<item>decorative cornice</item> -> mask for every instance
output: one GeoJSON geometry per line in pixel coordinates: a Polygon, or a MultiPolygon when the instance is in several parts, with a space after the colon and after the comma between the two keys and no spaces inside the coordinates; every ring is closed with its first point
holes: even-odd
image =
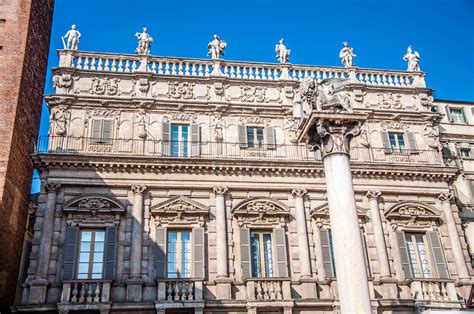
{"type": "Polygon", "coordinates": [[[380,197],[381,196],[381,192],[377,190],[369,190],[371,191],[367,191],[366,194],[367,198],[372,199],[376,199],[380,197]]]}
{"type": "Polygon", "coordinates": [[[294,188],[296,189],[292,189],[291,193],[295,198],[298,197],[303,197],[306,193],[307,195],[307,190],[303,188],[294,188]]]}
{"type": "Polygon", "coordinates": [[[140,194],[138,195],[143,195],[147,189],[147,187],[146,185],[134,184],[135,185],[131,185],[131,189],[134,195],[140,194]]]}
{"type": "Polygon", "coordinates": [[[228,187],[226,186],[221,186],[217,185],[213,187],[213,193],[217,195],[223,195],[228,191],[228,187]]]}

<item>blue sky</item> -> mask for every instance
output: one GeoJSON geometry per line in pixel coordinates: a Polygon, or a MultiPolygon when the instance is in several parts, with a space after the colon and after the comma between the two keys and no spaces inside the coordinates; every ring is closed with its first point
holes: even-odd
{"type": "MultiPolygon", "coordinates": [[[[58,66],[56,49],[62,48],[61,36],[75,23],[82,34],[79,50],[124,53],[133,53],[137,42],[133,35],[145,25],[154,39],[152,55],[207,58],[207,45],[215,32],[228,43],[225,59],[251,61],[276,62],[274,48],[279,38],[283,37],[288,48],[292,51],[290,63],[301,64],[341,66],[338,54],[343,41],[348,41],[357,56],[354,60],[355,66],[386,69],[406,69],[406,64],[402,59],[408,45],[412,45],[421,55],[420,67],[427,73],[427,85],[435,90],[434,98],[474,101],[474,0],[420,0],[310,1],[292,0],[224,1],[209,0],[205,1],[121,0],[56,0],[48,68],[58,66]]],[[[44,104],[40,135],[48,135],[49,114],[44,104]]],[[[48,71],[45,94],[52,93],[52,76],[48,71]]],[[[33,191],[37,190],[38,183],[34,182],[33,191]]]]}

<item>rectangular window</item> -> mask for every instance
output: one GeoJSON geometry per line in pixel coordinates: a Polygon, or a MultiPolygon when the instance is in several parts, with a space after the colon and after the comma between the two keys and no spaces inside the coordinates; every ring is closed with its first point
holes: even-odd
{"type": "Polygon", "coordinates": [[[177,231],[168,231],[167,250],[167,278],[189,278],[191,275],[191,232],[186,230],[181,230],[177,231]]]}
{"type": "Polygon", "coordinates": [[[263,147],[264,141],[264,128],[262,127],[247,127],[247,144],[249,148],[262,147],[263,147]]]}
{"type": "Polygon", "coordinates": [[[460,148],[460,153],[461,157],[468,158],[470,157],[470,148],[460,148]]]}
{"type": "Polygon", "coordinates": [[[251,232],[251,249],[252,271],[252,277],[258,278],[263,277],[261,278],[273,277],[272,239],[271,233],[265,232],[251,232]]]}
{"type": "Polygon", "coordinates": [[[171,157],[188,157],[189,151],[189,125],[177,124],[171,124],[171,157]]]}
{"type": "Polygon", "coordinates": [[[429,247],[425,238],[424,234],[412,234],[406,233],[405,238],[409,259],[412,276],[418,278],[431,278],[432,276],[429,255],[427,248],[429,247]]]}
{"type": "Polygon", "coordinates": [[[406,148],[404,137],[404,134],[402,133],[388,133],[390,145],[392,151],[404,151],[406,148]]]}
{"type": "Polygon", "coordinates": [[[330,230],[328,230],[328,234],[329,242],[330,251],[332,263],[332,269],[334,276],[335,277],[336,277],[335,260],[333,245],[333,243],[332,234],[330,230]]]}
{"type": "Polygon", "coordinates": [[[451,119],[453,123],[458,124],[465,124],[466,122],[466,121],[463,110],[460,108],[449,108],[451,119]]]}
{"type": "Polygon", "coordinates": [[[112,120],[102,119],[92,119],[92,130],[91,134],[93,143],[111,144],[112,142],[112,126],[113,122],[112,120]]]}
{"type": "Polygon", "coordinates": [[[80,240],[79,253],[78,268],[77,279],[103,279],[104,259],[105,237],[105,230],[80,230],[80,240]]]}

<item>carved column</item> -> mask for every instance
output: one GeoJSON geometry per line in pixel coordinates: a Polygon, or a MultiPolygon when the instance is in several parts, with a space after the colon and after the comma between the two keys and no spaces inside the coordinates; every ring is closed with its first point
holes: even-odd
{"type": "Polygon", "coordinates": [[[353,188],[349,154],[349,141],[360,132],[360,126],[365,119],[366,115],[355,114],[321,113],[313,112],[304,127],[303,132],[307,132],[308,140],[308,145],[320,150],[324,165],[332,236],[335,259],[338,292],[340,301],[341,310],[344,314],[350,312],[371,313],[371,303],[363,250],[356,208],[355,197],[353,188]]]}
{"type": "Polygon", "coordinates": [[[48,272],[51,249],[54,224],[54,216],[56,204],[57,194],[61,186],[60,184],[48,182],[44,186],[47,193],[47,203],[43,211],[43,222],[40,240],[40,245],[38,253],[36,277],[30,283],[31,289],[30,287],[29,304],[38,304],[45,303],[46,297],[46,289],[49,282],[48,277],[48,272]]]}
{"type": "Polygon", "coordinates": [[[457,268],[458,274],[460,279],[470,279],[460,240],[451,206],[451,201],[453,198],[453,193],[441,193],[438,197],[441,202],[445,218],[452,249],[453,254],[457,268]]]}
{"type": "Polygon", "coordinates": [[[301,268],[301,278],[307,278],[311,277],[311,269],[309,251],[309,247],[307,230],[306,217],[304,206],[304,196],[307,192],[306,189],[293,189],[292,194],[295,199],[295,212],[297,228],[298,245],[299,257],[301,268]]]}
{"type": "Polygon", "coordinates": [[[369,200],[370,208],[375,240],[377,254],[380,270],[380,277],[382,278],[391,277],[387,252],[385,242],[383,227],[380,214],[379,205],[378,201],[381,194],[381,191],[369,191],[365,194],[369,200]]]}
{"type": "Polygon", "coordinates": [[[141,302],[142,286],[143,282],[141,276],[142,252],[143,221],[143,216],[144,194],[147,188],[147,185],[132,185],[131,189],[134,195],[134,199],[132,211],[132,238],[131,249],[130,272],[130,278],[127,283],[127,300],[130,302],[141,302]]]}

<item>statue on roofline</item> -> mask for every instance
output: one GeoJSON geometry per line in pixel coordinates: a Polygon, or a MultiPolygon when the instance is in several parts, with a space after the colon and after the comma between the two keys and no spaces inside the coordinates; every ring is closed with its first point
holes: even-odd
{"type": "Polygon", "coordinates": [[[284,40],[283,37],[275,47],[276,57],[280,63],[284,64],[285,63],[289,62],[289,58],[291,50],[288,50],[286,46],[284,44],[284,40]]]}
{"type": "Polygon", "coordinates": [[[142,33],[137,32],[134,36],[138,38],[138,46],[135,51],[138,54],[150,54],[151,46],[152,41],[153,43],[153,38],[147,33],[147,29],[148,28],[144,27],[142,33]]]}
{"type": "Polygon", "coordinates": [[[353,67],[353,58],[357,56],[356,55],[353,51],[353,48],[351,48],[348,46],[348,42],[344,42],[343,45],[344,46],[341,50],[339,54],[339,56],[341,59],[341,63],[347,68],[353,67]]]}
{"type": "Polygon", "coordinates": [[[420,56],[418,52],[416,51],[413,52],[412,47],[411,45],[410,45],[407,50],[407,52],[403,58],[403,60],[407,61],[408,65],[407,71],[413,72],[417,71],[421,71],[419,65],[420,56]]]}
{"type": "Polygon", "coordinates": [[[224,55],[224,51],[227,45],[226,41],[221,40],[217,34],[215,34],[212,41],[208,43],[208,48],[209,50],[207,56],[211,55],[211,60],[216,60],[220,59],[221,54],[222,56],[224,55]]]}
{"type": "Polygon", "coordinates": [[[78,49],[79,39],[81,37],[81,33],[77,30],[76,29],[76,25],[73,24],[68,32],[63,36],[61,38],[63,42],[64,49],[76,50],[78,49]],[[64,41],[65,38],[67,38],[67,42],[64,41]]]}

